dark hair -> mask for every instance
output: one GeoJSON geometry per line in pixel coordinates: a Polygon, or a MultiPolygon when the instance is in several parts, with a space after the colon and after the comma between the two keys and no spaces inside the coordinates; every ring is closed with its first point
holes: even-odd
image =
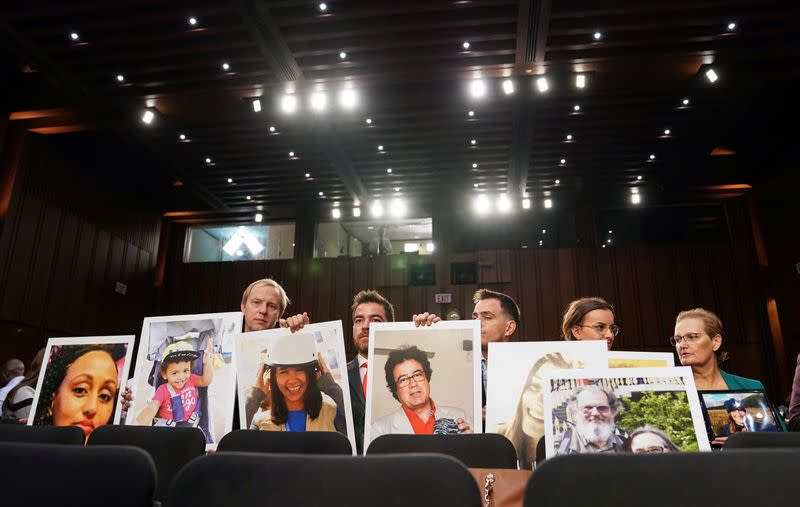
{"type": "Polygon", "coordinates": [[[432,370],[426,353],[415,346],[405,346],[402,348],[396,349],[389,353],[385,367],[385,375],[387,386],[395,399],[399,401],[397,394],[397,386],[393,375],[394,369],[397,365],[409,360],[415,360],[420,363],[427,380],[430,381],[432,374],[432,370]]]}
{"type": "Polygon", "coordinates": [[[375,303],[383,305],[388,322],[395,322],[395,313],[393,305],[384,297],[378,292],[374,290],[363,290],[355,294],[351,308],[351,314],[354,314],[358,306],[365,303],[375,303]]]}
{"type": "Polygon", "coordinates": [[[477,304],[479,301],[489,299],[495,299],[499,300],[503,312],[512,320],[519,324],[520,324],[521,312],[516,302],[509,296],[503,293],[483,288],[476,291],[473,295],[473,303],[477,304]]]}
{"type": "Polygon", "coordinates": [[[625,444],[625,450],[628,452],[632,452],[632,444],[635,437],[641,434],[653,434],[659,437],[664,442],[665,446],[671,452],[680,452],[681,450],[669,437],[665,432],[658,428],[650,425],[646,425],[633,430],[630,434],[628,439],[625,444]]]}
{"type": "MultiPolygon", "coordinates": [[[[52,349],[48,364],[45,368],[45,374],[34,417],[33,425],[53,425],[53,415],[51,405],[60,386],[65,379],[67,371],[72,364],[78,359],[89,352],[98,351],[106,352],[114,363],[120,358],[125,356],[127,349],[126,344],[105,344],[101,345],[64,345],[55,350],[55,345],[52,349]]],[[[119,390],[119,382],[117,383],[117,390],[113,395],[113,407],[108,421],[102,424],[107,424],[114,419],[117,401],[117,394],[119,390]]]]}
{"type": "Polygon", "coordinates": [[[592,311],[600,309],[608,310],[615,316],[614,306],[602,298],[598,297],[585,297],[573,301],[569,303],[563,315],[561,327],[562,338],[565,340],[575,340],[576,338],[571,330],[572,327],[581,323],[586,314],[592,311]]]}
{"type": "Polygon", "coordinates": [[[194,360],[189,359],[185,358],[180,358],[176,356],[169,357],[169,355],[165,360],[161,362],[159,366],[160,372],[164,375],[166,375],[168,365],[188,361],[190,364],[190,368],[193,364],[194,360]]]}
{"type": "MultiPolygon", "coordinates": [[[[304,408],[311,419],[314,420],[318,418],[322,405],[322,394],[316,381],[317,363],[307,365],[288,367],[304,371],[306,375],[307,379],[306,383],[307,387],[303,398],[304,408]]],[[[270,367],[271,409],[271,419],[274,424],[279,425],[285,424],[288,419],[288,409],[284,398],[278,387],[276,370],[284,367],[270,367]]]]}
{"type": "Polygon", "coordinates": [[[23,380],[8,392],[5,400],[1,408],[5,409],[7,407],[10,411],[10,407],[13,405],[12,401],[17,391],[22,387],[29,387],[35,390],[41,368],[45,350],[45,348],[41,348],[35,355],[30,364],[29,369],[23,380]]]}

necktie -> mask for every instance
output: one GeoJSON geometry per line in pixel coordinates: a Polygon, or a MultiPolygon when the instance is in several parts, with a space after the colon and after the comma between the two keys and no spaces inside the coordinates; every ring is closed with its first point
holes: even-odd
{"type": "Polygon", "coordinates": [[[360,366],[365,369],[365,373],[362,379],[362,389],[365,397],[366,397],[367,381],[367,376],[368,372],[367,368],[367,364],[366,362],[360,366]]]}

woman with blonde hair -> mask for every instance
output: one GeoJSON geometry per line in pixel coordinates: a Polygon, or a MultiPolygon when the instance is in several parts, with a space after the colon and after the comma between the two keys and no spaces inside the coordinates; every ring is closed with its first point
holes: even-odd
{"type": "Polygon", "coordinates": [[[710,311],[702,308],[696,308],[680,312],[676,318],[674,333],[669,339],[671,344],[675,346],[681,365],[691,367],[697,389],[704,390],[764,389],[763,384],[759,381],[730,374],[720,369],[718,364],[727,359],[727,353],[721,350],[723,338],[723,327],[721,321],[717,315],[710,311]]]}

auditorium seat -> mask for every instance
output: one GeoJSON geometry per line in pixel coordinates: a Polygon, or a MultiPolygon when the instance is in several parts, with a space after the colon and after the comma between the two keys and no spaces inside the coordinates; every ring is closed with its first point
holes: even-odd
{"type": "Polygon", "coordinates": [[[2,501],[4,505],[55,506],[63,507],[80,506],[152,507],[156,479],[153,461],[143,450],[132,447],[106,447],[86,448],[74,445],[18,443],[2,442],[0,446],[0,476],[2,501]]]}
{"type": "Polygon", "coordinates": [[[29,426],[17,424],[0,424],[0,442],[52,443],[53,444],[60,444],[83,445],[85,441],[85,432],[76,426],[29,426]]]}
{"type": "Polygon", "coordinates": [[[352,455],[352,447],[347,437],[337,432],[282,432],[251,430],[236,430],[225,435],[220,441],[217,447],[217,452],[249,452],[272,453],[313,454],[329,454],[352,455]]]}
{"type": "Polygon", "coordinates": [[[367,450],[367,454],[426,453],[439,453],[448,455],[461,461],[465,466],[475,468],[498,468],[517,469],[517,457],[514,447],[508,439],[498,434],[488,433],[486,434],[456,435],[415,435],[393,434],[382,435],[371,442],[367,450]]]}
{"type": "Polygon", "coordinates": [[[766,432],[738,432],[729,436],[723,447],[724,450],[737,449],[758,449],[781,448],[800,448],[800,433],[766,432]]]}
{"type": "Polygon", "coordinates": [[[775,449],[746,451],[673,453],[640,455],[626,454],[588,454],[557,456],[547,460],[533,472],[526,489],[524,506],[549,507],[575,505],[584,505],[616,507],[672,507],[680,505],[693,505],[707,507],[751,506],[765,504],[788,505],[796,480],[800,449],[775,449]]]}
{"type": "Polygon", "coordinates": [[[480,499],[477,484],[466,468],[459,462],[446,456],[425,454],[357,457],[353,456],[312,456],[305,454],[275,454],[218,452],[192,461],[176,477],[170,489],[167,507],[186,507],[268,505],[315,507],[358,506],[405,507],[442,507],[446,506],[479,507],[480,499]]]}
{"type": "Polygon", "coordinates": [[[195,428],[105,425],[98,428],[91,433],[86,446],[134,446],[146,451],[154,461],[158,479],[155,494],[155,500],[160,501],[166,497],[170,483],[179,470],[187,463],[194,458],[204,454],[206,442],[202,430],[195,428]]]}

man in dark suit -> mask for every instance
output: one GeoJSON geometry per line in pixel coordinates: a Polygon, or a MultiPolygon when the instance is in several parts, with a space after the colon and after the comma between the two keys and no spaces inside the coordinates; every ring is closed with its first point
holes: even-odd
{"type": "MultiPolygon", "coordinates": [[[[393,305],[377,291],[371,290],[361,290],[354,298],[352,306],[353,340],[357,354],[347,365],[349,383],[357,448],[359,455],[364,453],[363,447],[365,419],[365,412],[366,376],[368,372],[369,328],[370,324],[380,322],[395,322],[395,314],[393,305]]],[[[430,325],[441,320],[438,316],[426,312],[413,315],[412,319],[417,326],[424,325],[430,325]]]]}

